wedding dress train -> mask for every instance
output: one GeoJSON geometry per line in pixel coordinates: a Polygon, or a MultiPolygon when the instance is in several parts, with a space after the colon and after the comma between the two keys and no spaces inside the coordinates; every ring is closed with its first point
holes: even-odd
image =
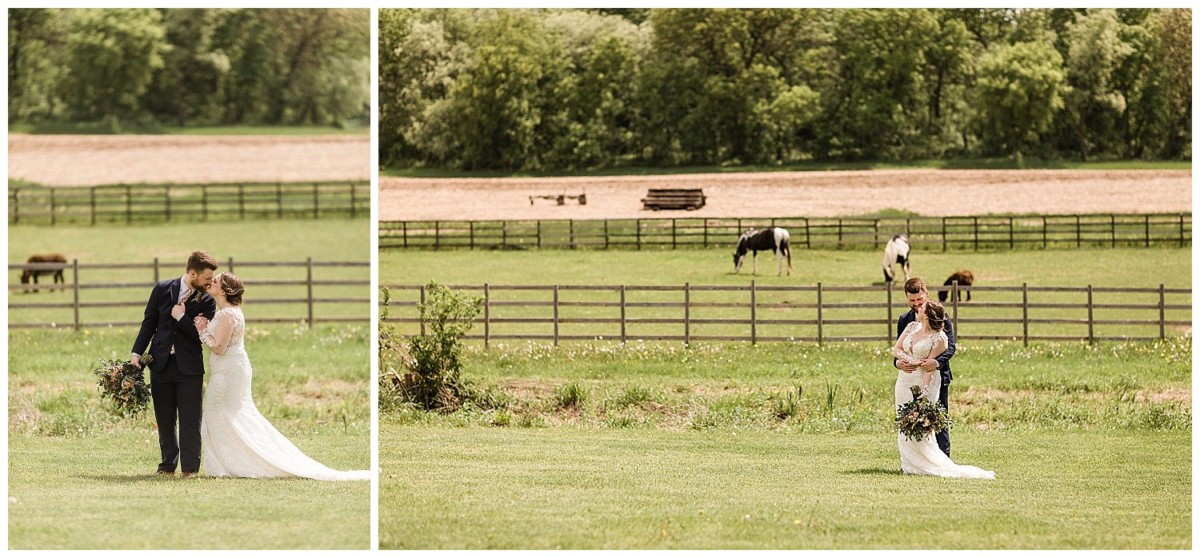
{"type": "Polygon", "coordinates": [[[209,334],[220,320],[234,320],[233,332],[224,355],[210,354],[210,380],[204,397],[201,428],[202,446],[202,467],[207,475],[218,477],[299,477],[330,481],[371,479],[371,472],[367,470],[340,471],[329,468],[304,454],[262,416],[253,402],[251,394],[252,367],[244,345],[245,319],[239,307],[229,306],[219,311],[207,328],[209,334]]]}
{"type": "MultiPolygon", "coordinates": [[[[903,433],[897,432],[902,472],[906,474],[962,478],[979,478],[994,479],[996,473],[972,466],[956,464],[937,446],[934,435],[925,436],[921,441],[909,440],[903,433]]],[[[935,345],[935,340],[940,339],[945,343],[945,333],[940,331],[914,343],[913,338],[924,329],[920,322],[913,322],[903,334],[904,338],[901,347],[905,353],[919,359],[927,358],[935,345]]],[[[895,403],[897,407],[913,400],[911,386],[921,386],[922,374],[919,370],[910,374],[900,370],[895,385],[895,403]]],[[[941,383],[936,372],[925,397],[932,401],[939,401],[941,383]]]]}

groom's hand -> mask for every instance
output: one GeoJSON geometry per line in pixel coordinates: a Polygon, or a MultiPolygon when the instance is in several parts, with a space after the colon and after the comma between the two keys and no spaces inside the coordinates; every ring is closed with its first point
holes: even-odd
{"type": "Polygon", "coordinates": [[[905,359],[900,359],[898,362],[898,367],[903,371],[907,373],[911,373],[915,371],[918,366],[910,361],[905,359]]]}
{"type": "Polygon", "coordinates": [[[131,353],[131,363],[139,368],[141,368],[140,357],[141,356],[135,353],[131,353]]]}
{"type": "Polygon", "coordinates": [[[185,314],[186,310],[184,303],[180,302],[174,306],[171,311],[171,314],[174,319],[178,321],[185,314]]]}

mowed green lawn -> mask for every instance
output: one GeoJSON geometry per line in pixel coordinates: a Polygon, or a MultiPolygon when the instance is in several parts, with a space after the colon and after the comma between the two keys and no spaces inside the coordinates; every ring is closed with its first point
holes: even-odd
{"type": "MultiPolygon", "coordinates": [[[[262,480],[202,478],[187,481],[152,477],[160,459],[153,413],[123,418],[113,415],[99,396],[92,370],[101,358],[126,359],[138,331],[131,327],[8,330],[9,511],[8,540],[12,549],[299,549],[370,549],[370,482],[332,483],[295,479],[262,480]]],[[[370,469],[370,368],[367,324],[328,325],[268,324],[254,319],[278,310],[255,300],[281,296],[278,288],[253,288],[253,278],[274,278],[272,267],[236,270],[246,281],[247,346],[254,368],[253,396],[257,407],[270,422],[310,457],[337,469],[370,469]]],[[[59,251],[88,263],[149,263],[157,255],[163,262],[163,276],[182,274],[187,256],[194,249],[207,249],[222,261],[301,261],[310,256],[319,260],[367,261],[370,255],[367,219],[308,221],[265,221],[126,227],[9,227],[9,259],[20,262],[32,252],[59,251]]],[[[149,270],[113,272],[111,277],[84,276],[84,281],[144,281],[146,287],[84,291],[99,301],[140,301],[136,307],[96,309],[84,320],[139,321],[152,278],[149,270]]],[[[52,309],[9,309],[9,320],[61,320],[52,309]]],[[[44,292],[33,294],[10,293],[10,303],[43,302],[70,294],[44,292]]],[[[369,297],[368,286],[346,288],[351,296],[369,297]]],[[[357,268],[353,277],[367,279],[370,268],[357,268]]],[[[368,315],[365,302],[353,312],[368,315]]]]}
{"type": "MultiPolygon", "coordinates": [[[[464,375],[491,398],[446,416],[399,408],[383,416],[380,435],[380,548],[437,548],[1008,549],[1191,549],[1191,328],[1174,328],[1166,341],[1078,343],[960,342],[951,394],[955,461],[997,471],[996,481],[942,479],[899,475],[891,388],[896,375],[881,343],[788,343],[732,344],[589,341],[562,344],[515,341],[469,342],[464,375]]],[[[379,284],[506,284],[747,285],[752,277],[731,275],[730,249],[671,252],[589,251],[472,252],[384,251],[379,284]]],[[[1103,286],[1191,288],[1191,249],[1111,249],[915,254],[914,272],[939,280],[960,267],[974,270],[979,285],[1103,286]]],[[[762,259],[757,284],[868,285],[879,281],[879,255],[872,252],[796,252],[793,277],[776,278],[772,259],[762,259]]],[[[1190,321],[1190,295],[1175,295],[1189,308],[1175,313],[1190,321]]],[[[979,293],[974,304],[995,302],[997,293],[979,293]]]]}
{"type": "Polygon", "coordinates": [[[901,476],[894,435],[888,433],[812,434],[756,430],[687,431],[588,429],[433,428],[395,424],[384,420],[381,425],[380,549],[466,548],[593,549],[1182,549],[1191,548],[1191,431],[1151,432],[1040,431],[1021,434],[966,431],[957,434],[955,460],[997,471],[994,481],[901,476]]]}

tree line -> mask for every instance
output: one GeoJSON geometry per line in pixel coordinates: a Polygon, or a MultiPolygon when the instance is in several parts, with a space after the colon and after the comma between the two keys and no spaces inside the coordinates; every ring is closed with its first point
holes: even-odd
{"type": "Polygon", "coordinates": [[[358,119],[364,125],[370,116],[370,32],[369,9],[189,9],[9,9],[9,123],[70,122],[104,122],[117,129],[122,121],[176,125],[343,125],[358,119]]]}
{"type": "Polygon", "coordinates": [[[380,158],[386,164],[476,170],[566,170],[634,165],[661,166],[982,157],[1066,159],[1191,159],[1191,13],[1185,9],[600,9],[583,10],[382,9],[379,24],[379,80],[380,158]]]}

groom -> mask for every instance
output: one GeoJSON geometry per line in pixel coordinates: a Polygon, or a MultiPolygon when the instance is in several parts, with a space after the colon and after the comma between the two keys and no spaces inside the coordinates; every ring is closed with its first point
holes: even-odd
{"type": "MultiPolygon", "coordinates": [[[[936,369],[940,372],[941,386],[939,402],[948,414],[948,392],[952,377],[950,361],[956,350],[956,337],[950,317],[946,317],[944,328],[948,342],[946,350],[936,358],[936,369]]],[[[924,306],[928,300],[928,294],[925,283],[920,277],[913,277],[905,281],[904,286],[905,295],[911,310],[900,316],[898,321],[897,338],[911,322],[917,319],[917,312],[924,310],[924,306]]],[[[951,448],[948,430],[943,430],[936,433],[936,440],[940,449],[949,457],[951,448]]],[[[907,363],[901,363],[897,360],[893,362],[898,368],[908,373],[914,373],[918,367],[907,363]]],[[[924,366],[925,370],[934,370],[932,366],[924,366]]]]}
{"type": "Polygon", "coordinates": [[[215,313],[215,302],[205,291],[212,282],[217,265],[215,258],[203,251],[196,251],[188,258],[185,275],[157,283],[151,292],[140,329],[132,348],[132,362],[141,367],[140,356],[150,345],[151,392],[158,429],[162,462],[158,465],[157,474],[173,476],[177,465],[181,465],[182,478],[194,477],[199,471],[201,453],[201,432],[203,354],[198,332],[193,322],[197,315],[212,319],[215,313]],[[176,436],[176,418],[180,428],[176,436]]]}

